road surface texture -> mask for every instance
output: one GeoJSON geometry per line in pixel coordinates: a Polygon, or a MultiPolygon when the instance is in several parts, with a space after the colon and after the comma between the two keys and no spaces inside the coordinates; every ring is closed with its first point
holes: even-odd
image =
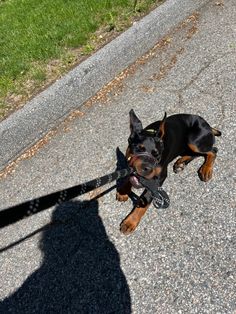
{"type": "Polygon", "coordinates": [[[0,230],[1,245],[0,266],[0,313],[143,313],[167,314],[184,313],[236,313],[236,239],[235,198],[235,140],[236,58],[236,4],[234,0],[211,1],[177,25],[146,54],[124,71],[94,97],[67,118],[60,126],[11,164],[1,173],[0,202],[1,209],[29,199],[75,185],[113,171],[117,161],[117,147],[124,153],[129,135],[128,113],[132,107],[145,125],[163,117],[165,111],[170,115],[176,113],[188,113],[201,114],[212,126],[222,130],[222,137],[216,139],[219,150],[214,169],[213,179],[208,183],[200,182],[197,171],[203,161],[201,158],[194,160],[181,174],[174,174],[170,164],[168,177],[163,186],[170,196],[171,202],[169,209],[155,209],[152,205],[135,232],[129,236],[121,235],[119,225],[132,208],[132,201],[118,203],[115,199],[115,189],[97,199],[96,196],[111,185],[83,197],[48,210],[0,230]]]}

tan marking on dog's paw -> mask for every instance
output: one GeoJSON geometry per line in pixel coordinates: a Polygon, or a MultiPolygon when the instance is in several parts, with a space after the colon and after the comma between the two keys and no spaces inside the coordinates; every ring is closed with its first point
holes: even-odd
{"type": "Polygon", "coordinates": [[[120,226],[120,230],[123,234],[127,235],[132,233],[136,228],[137,227],[137,223],[132,220],[129,218],[126,219],[122,222],[120,226]]]}
{"type": "Polygon", "coordinates": [[[175,163],[173,167],[173,171],[176,173],[182,172],[184,169],[186,165],[183,163],[175,163]]]}
{"type": "Polygon", "coordinates": [[[213,171],[213,167],[211,167],[203,165],[203,167],[202,165],[198,171],[199,177],[202,181],[207,182],[212,178],[213,171]]]}
{"type": "Polygon", "coordinates": [[[118,192],[116,194],[116,200],[118,200],[120,202],[126,202],[128,200],[129,196],[126,194],[123,195],[118,192]]]}

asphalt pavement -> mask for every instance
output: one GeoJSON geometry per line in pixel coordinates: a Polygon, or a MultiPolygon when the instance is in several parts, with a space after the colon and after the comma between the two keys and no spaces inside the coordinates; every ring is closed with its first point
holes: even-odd
{"type": "Polygon", "coordinates": [[[128,113],[132,107],[145,125],[163,117],[165,111],[170,115],[176,113],[192,113],[201,115],[214,127],[222,131],[222,137],[215,139],[219,150],[214,169],[213,179],[207,184],[199,180],[197,173],[203,159],[193,160],[181,174],[174,174],[170,165],[164,187],[171,199],[170,208],[157,210],[152,205],[135,232],[128,237],[120,233],[119,225],[132,208],[132,201],[118,203],[115,199],[115,189],[98,198],[94,197],[111,185],[83,197],[55,207],[0,230],[0,313],[156,313],[161,314],[190,313],[236,313],[236,225],[235,202],[235,153],[236,45],[236,0],[214,0],[193,11],[158,40],[155,46],[132,64],[92,98],[77,109],[61,124],[33,147],[20,156],[1,173],[0,202],[1,209],[29,199],[75,185],[113,171],[117,162],[117,147],[124,153],[129,135],[128,113]]]}

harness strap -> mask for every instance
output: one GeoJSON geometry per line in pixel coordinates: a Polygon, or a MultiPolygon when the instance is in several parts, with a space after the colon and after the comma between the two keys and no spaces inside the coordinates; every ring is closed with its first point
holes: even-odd
{"type": "Polygon", "coordinates": [[[139,176],[138,177],[138,178],[143,187],[144,187],[151,192],[153,199],[153,205],[157,208],[166,208],[169,206],[170,202],[168,195],[159,184],[157,180],[148,180],[143,177],[139,176]]]}

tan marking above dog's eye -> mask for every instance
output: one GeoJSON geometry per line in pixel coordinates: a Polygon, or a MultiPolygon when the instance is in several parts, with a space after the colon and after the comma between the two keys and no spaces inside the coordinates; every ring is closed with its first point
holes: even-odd
{"type": "Polygon", "coordinates": [[[141,151],[145,151],[146,150],[144,145],[143,144],[139,144],[138,147],[139,150],[141,151]]]}
{"type": "Polygon", "coordinates": [[[159,152],[158,149],[154,149],[153,151],[152,149],[152,154],[153,156],[157,156],[159,152]]]}

